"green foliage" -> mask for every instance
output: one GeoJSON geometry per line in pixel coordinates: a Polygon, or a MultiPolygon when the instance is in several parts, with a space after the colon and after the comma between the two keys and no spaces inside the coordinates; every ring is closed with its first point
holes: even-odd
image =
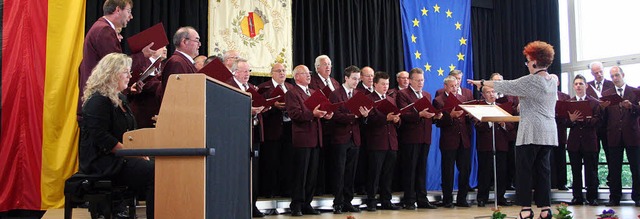
{"type": "Polygon", "coordinates": [[[565,203],[561,203],[561,204],[556,206],[556,210],[557,214],[554,214],[553,217],[555,219],[573,219],[572,215],[571,217],[572,212],[567,209],[568,205],[565,203]]]}
{"type": "Polygon", "coordinates": [[[491,218],[492,219],[504,219],[507,215],[501,212],[499,211],[501,210],[495,210],[492,215],[491,218]]]}

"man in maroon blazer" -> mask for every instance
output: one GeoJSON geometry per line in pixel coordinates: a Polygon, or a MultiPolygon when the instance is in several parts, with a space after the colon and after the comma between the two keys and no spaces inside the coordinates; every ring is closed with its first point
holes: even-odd
{"type": "MultiPolygon", "coordinates": [[[[97,20],[88,31],[83,46],[83,58],[79,67],[79,95],[77,112],[80,113],[82,105],[82,98],[86,82],[90,75],[92,70],[103,57],[111,53],[122,53],[122,49],[118,36],[117,29],[125,28],[127,24],[133,17],[131,12],[133,5],[132,0],[108,0],[104,2],[103,9],[105,15],[97,20]]],[[[132,59],[132,70],[138,69],[142,69],[150,64],[148,58],[156,52],[150,49],[152,44],[145,46],[142,51],[131,55],[132,59]]]]}
{"type": "Polygon", "coordinates": [[[585,171],[585,183],[587,187],[587,203],[592,206],[597,206],[598,190],[599,183],[597,166],[598,168],[599,146],[596,132],[601,120],[601,111],[599,105],[598,100],[586,94],[587,86],[586,79],[581,75],[576,75],[573,82],[573,87],[577,95],[570,100],[575,101],[588,101],[592,111],[592,116],[586,117],[579,111],[567,112],[570,119],[563,119],[570,129],[567,145],[571,166],[573,179],[572,186],[573,200],[569,203],[572,205],[584,205],[585,199],[582,190],[583,186],[582,179],[582,166],[584,161],[585,171]]]}
{"type": "Polygon", "coordinates": [[[236,50],[228,50],[223,53],[222,60],[223,64],[229,69],[231,69],[232,66],[235,61],[239,58],[240,58],[240,53],[236,50]]]}
{"type": "MultiPolygon", "coordinates": [[[[250,88],[257,90],[257,87],[248,82],[250,77],[250,71],[251,67],[246,59],[240,58],[235,61],[231,69],[234,74],[226,83],[245,92],[250,88]]],[[[251,115],[253,118],[253,131],[252,150],[261,154],[260,145],[264,141],[262,116],[260,113],[266,110],[264,106],[256,107],[251,106],[251,115]]],[[[259,211],[255,204],[259,193],[260,182],[259,177],[260,170],[259,165],[261,156],[253,158],[252,167],[252,186],[253,190],[252,194],[253,202],[253,217],[264,217],[263,213],[259,211]]]]}
{"type": "MultiPolygon", "coordinates": [[[[494,139],[493,137],[495,129],[495,155],[496,163],[497,199],[498,205],[505,206],[510,206],[511,204],[507,202],[504,196],[506,190],[507,180],[507,155],[509,147],[509,133],[514,127],[513,123],[499,122],[500,123],[486,122],[481,122],[477,119],[473,119],[477,137],[476,141],[478,153],[478,192],[476,200],[479,207],[484,207],[488,199],[491,186],[494,179],[493,164],[493,147],[494,139]]],[[[496,104],[497,95],[492,87],[483,87],[482,94],[484,98],[483,104],[492,105],[496,104]]]]}
{"type": "MultiPolygon", "coordinates": [[[[157,94],[157,90],[161,87],[161,77],[158,73],[162,72],[163,64],[160,64],[158,70],[149,75],[150,79],[146,80],[142,85],[142,92],[130,92],[127,96],[130,102],[130,106],[137,122],[138,128],[149,128],[154,127],[154,123],[153,117],[157,115],[159,112],[161,101],[157,94]]],[[[167,55],[166,47],[158,49],[150,59],[152,64],[157,60],[161,62],[166,59],[167,55]]],[[[137,83],[130,80],[130,84],[137,83]]],[[[139,89],[140,84],[134,87],[139,89]]]]}
{"type": "MultiPolygon", "coordinates": [[[[334,210],[334,214],[340,214],[343,212],[360,212],[360,209],[351,205],[354,193],[354,183],[356,167],[358,161],[359,149],[361,142],[360,130],[359,126],[362,120],[362,117],[366,118],[371,109],[360,108],[361,117],[352,113],[343,104],[335,113],[332,119],[334,121],[333,128],[333,134],[331,140],[331,146],[329,150],[331,154],[332,159],[328,160],[333,170],[333,180],[334,190],[333,188],[334,199],[333,206],[334,210]]],[[[344,74],[344,84],[331,93],[330,100],[333,103],[346,102],[358,92],[355,90],[360,78],[360,69],[353,65],[346,68],[344,74]]]]}
{"type": "Polygon", "coordinates": [[[589,67],[591,71],[592,76],[594,77],[594,81],[589,81],[587,84],[586,94],[597,99],[602,97],[602,92],[609,89],[614,87],[614,83],[611,81],[604,78],[603,74],[604,68],[602,62],[596,61],[589,64],[589,67]]]}
{"type": "MultiPolygon", "coordinates": [[[[442,157],[441,165],[442,175],[443,207],[449,208],[453,208],[453,196],[452,196],[454,177],[454,165],[456,165],[459,171],[458,182],[458,191],[457,195],[456,206],[465,207],[470,206],[466,199],[469,188],[470,162],[470,134],[467,119],[463,114],[463,110],[445,109],[441,118],[433,120],[437,127],[441,128],[440,139],[440,146],[442,157]]],[[[432,105],[438,110],[442,110],[449,95],[453,95],[462,102],[467,101],[466,97],[457,94],[457,78],[451,75],[444,78],[444,88],[443,93],[435,98],[432,105]]]]}
{"type": "Polygon", "coordinates": [[[365,92],[363,93],[367,95],[374,91],[373,83],[374,75],[374,71],[371,67],[367,66],[366,66],[361,69],[361,83],[358,85],[356,89],[360,92],[365,92]]]}
{"type": "MultiPolygon", "coordinates": [[[[587,83],[587,87],[586,94],[596,99],[599,99],[604,91],[611,89],[615,86],[613,82],[604,78],[604,68],[602,62],[596,61],[589,64],[589,67],[594,80],[587,83]]],[[[608,148],[607,133],[607,128],[604,122],[598,128],[597,132],[598,138],[598,146],[602,145],[602,147],[606,154],[608,148]]]]}
{"type": "MultiPolygon", "coordinates": [[[[400,146],[399,151],[401,175],[401,184],[404,191],[403,204],[405,209],[410,210],[414,210],[417,201],[418,208],[426,208],[435,209],[436,207],[430,203],[427,197],[426,184],[426,162],[430,148],[432,129],[432,119],[436,113],[430,113],[427,108],[419,112],[412,110],[401,115],[402,124],[399,128],[399,140],[400,146]]],[[[396,99],[398,107],[402,108],[414,103],[420,99],[425,98],[430,102],[432,97],[428,92],[423,91],[424,81],[424,73],[422,69],[418,68],[413,68],[407,75],[409,84],[407,88],[397,91],[396,99]]]]}
{"type": "MultiPolygon", "coordinates": [[[[391,185],[397,157],[398,146],[396,129],[399,124],[400,120],[399,114],[392,114],[394,113],[384,114],[375,107],[370,112],[365,120],[367,127],[367,131],[365,135],[367,139],[368,163],[367,211],[377,211],[375,196],[378,191],[380,195],[379,200],[381,203],[381,209],[396,210],[401,208],[391,203],[391,185]]],[[[374,91],[367,96],[374,101],[386,99],[395,105],[395,99],[386,94],[389,86],[389,75],[385,72],[377,72],[374,77],[374,91]]]]}
{"type": "Polygon", "coordinates": [[[194,59],[198,54],[198,50],[201,45],[199,33],[194,28],[187,26],[186,27],[182,27],[177,30],[173,37],[173,43],[176,48],[175,52],[167,61],[163,70],[162,77],[162,86],[160,90],[160,96],[163,96],[170,75],[175,74],[190,73],[194,73],[197,71],[194,64],[195,63],[194,59]]]}
{"type": "Polygon", "coordinates": [[[390,88],[388,92],[388,94],[396,98],[399,91],[405,89],[409,86],[409,73],[406,71],[401,71],[396,74],[396,76],[397,88],[390,88]]]}
{"type": "MultiPolygon", "coordinates": [[[[556,120],[558,140],[558,147],[554,147],[551,156],[551,188],[556,188],[564,191],[569,189],[566,187],[567,181],[567,176],[566,172],[567,168],[566,161],[567,126],[566,124],[559,120],[557,115],[562,112],[556,112],[556,120]]],[[[559,89],[557,92],[557,100],[561,101],[565,101],[571,98],[569,95],[562,92],[559,89]]],[[[551,77],[555,77],[557,82],[557,86],[561,85],[556,74],[551,74],[551,77]]]]}
{"type": "MultiPolygon", "coordinates": [[[[262,113],[264,132],[264,142],[261,148],[260,164],[261,168],[260,174],[261,184],[260,190],[262,195],[269,198],[275,195],[279,195],[283,193],[290,193],[290,191],[286,192],[283,190],[290,190],[291,181],[290,176],[292,164],[291,131],[291,120],[286,113],[285,108],[285,100],[274,103],[272,109],[262,113]]],[[[278,87],[286,93],[294,88],[292,84],[285,82],[286,78],[286,67],[281,63],[274,63],[271,69],[272,78],[258,86],[258,89],[264,90],[263,97],[268,98],[276,97],[272,93],[278,87]]]]}
{"type": "MultiPolygon", "coordinates": [[[[509,149],[507,155],[507,170],[508,174],[504,177],[508,178],[506,180],[507,183],[506,188],[510,190],[514,190],[513,186],[515,181],[515,143],[517,135],[518,123],[512,123],[514,127],[511,131],[509,131],[508,135],[509,145],[508,143],[509,149]]],[[[507,101],[511,103],[514,110],[511,114],[515,116],[519,115],[519,100],[517,96],[510,96],[499,93],[496,92],[497,98],[501,98],[506,97],[507,101]]],[[[499,73],[492,73],[489,80],[503,80],[503,76],[499,73]]]]}
{"type": "Polygon", "coordinates": [[[290,206],[292,216],[301,216],[304,214],[319,215],[319,212],[312,208],[310,204],[313,199],[317,175],[316,172],[318,168],[319,150],[322,145],[322,127],[320,124],[320,118],[331,119],[333,114],[326,111],[319,110],[319,105],[312,110],[308,109],[304,103],[314,91],[308,88],[311,78],[309,69],[303,65],[299,65],[294,68],[294,75],[295,83],[294,88],[285,93],[286,110],[289,116],[292,120],[292,143],[294,150],[294,167],[293,174],[294,186],[291,196],[292,200],[290,206]]]}
{"type": "Polygon", "coordinates": [[[627,85],[624,79],[625,75],[622,69],[616,65],[610,69],[610,74],[614,84],[614,88],[604,91],[602,95],[604,96],[616,94],[620,95],[624,100],[623,102],[613,105],[607,100],[601,107],[605,107],[603,118],[606,122],[608,144],[606,152],[608,165],[609,175],[607,176],[610,193],[609,202],[606,206],[619,206],[622,193],[621,190],[621,178],[623,155],[625,149],[632,176],[632,191],[631,198],[634,200],[636,207],[640,207],[640,159],[640,149],[640,128],[638,123],[638,119],[640,115],[640,106],[637,105],[640,99],[634,93],[637,89],[627,85]]]}
{"type": "MultiPolygon", "coordinates": [[[[311,76],[311,81],[308,88],[320,91],[328,86],[332,92],[339,87],[340,83],[333,78],[331,76],[332,67],[331,60],[327,55],[321,55],[315,58],[314,66],[317,73],[311,76]]],[[[328,120],[321,120],[323,131],[323,140],[324,146],[320,153],[318,176],[317,193],[324,194],[326,188],[329,180],[328,174],[330,174],[331,167],[327,164],[330,162],[325,162],[329,157],[327,151],[330,145],[330,139],[333,134],[332,121],[328,120]]],[[[330,93],[323,94],[328,98],[330,93]]]]}
{"type": "MultiPolygon", "coordinates": [[[[463,88],[461,87],[461,83],[463,75],[462,71],[455,69],[457,70],[454,70],[450,71],[448,75],[451,76],[455,77],[457,82],[457,88],[456,92],[457,94],[462,96],[467,100],[472,100],[474,99],[473,95],[473,91],[469,90],[471,89],[463,88]]],[[[445,92],[445,90],[446,89],[442,88],[437,90],[435,96],[437,97],[441,95],[441,94],[445,92]]]]}

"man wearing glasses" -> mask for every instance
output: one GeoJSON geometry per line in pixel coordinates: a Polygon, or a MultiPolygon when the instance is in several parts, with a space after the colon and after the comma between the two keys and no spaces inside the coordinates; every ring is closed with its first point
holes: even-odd
{"type": "MultiPolygon", "coordinates": [[[[120,41],[116,30],[121,29],[126,27],[128,22],[133,18],[131,11],[133,4],[131,0],[106,0],[103,6],[103,11],[105,15],[96,21],[86,35],[83,48],[83,57],[79,69],[79,88],[78,112],[81,112],[82,100],[81,100],[86,82],[90,75],[92,70],[103,57],[111,53],[122,53],[120,41]]],[[[140,53],[131,54],[132,60],[132,70],[136,72],[145,68],[151,64],[148,58],[156,52],[150,49],[152,44],[145,46],[140,53]]]]}
{"type": "Polygon", "coordinates": [[[163,70],[162,77],[162,86],[160,96],[163,96],[170,75],[178,73],[193,73],[197,72],[194,59],[198,54],[199,47],[201,46],[199,33],[192,27],[186,26],[187,27],[182,27],[177,30],[173,37],[173,43],[176,48],[174,53],[167,61],[163,70]]]}
{"type": "Polygon", "coordinates": [[[224,53],[222,57],[222,60],[225,66],[229,69],[231,69],[236,59],[237,60],[239,57],[239,52],[235,50],[229,50],[224,53]]]}

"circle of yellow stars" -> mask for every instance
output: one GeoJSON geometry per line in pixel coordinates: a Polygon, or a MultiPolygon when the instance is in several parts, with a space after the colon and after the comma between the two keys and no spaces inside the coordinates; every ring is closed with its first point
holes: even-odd
{"type": "MultiPolygon", "coordinates": [[[[429,11],[426,7],[422,7],[421,12],[421,16],[428,16],[429,11]]],[[[437,3],[433,7],[433,13],[440,13],[441,8],[437,3]]],[[[464,61],[465,55],[460,52],[456,55],[458,61],[464,61]]],[[[467,45],[467,40],[463,36],[459,40],[460,46],[467,45]]],[[[413,27],[419,27],[420,21],[416,18],[412,19],[413,27]]],[[[424,66],[425,71],[431,72],[432,65],[427,62],[424,66]]],[[[456,30],[461,30],[462,25],[458,20],[454,25],[456,30]]],[[[421,59],[421,54],[417,49],[414,53],[415,59],[421,59]]],[[[448,9],[447,8],[446,15],[447,18],[452,18],[453,12],[448,9]]],[[[444,71],[441,66],[437,71],[439,76],[444,76],[444,71]]],[[[413,34],[411,36],[411,43],[417,43],[417,37],[413,34]]],[[[448,65],[449,71],[455,70],[456,66],[452,64],[448,65]]]]}

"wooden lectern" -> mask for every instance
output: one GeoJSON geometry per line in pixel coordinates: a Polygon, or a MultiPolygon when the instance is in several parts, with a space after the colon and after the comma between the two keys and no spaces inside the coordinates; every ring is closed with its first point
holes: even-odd
{"type": "Polygon", "coordinates": [[[119,154],[124,156],[141,155],[155,156],[155,218],[252,218],[251,191],[251,131],[252,125],[251,116],[251,98],[249,94],[202,74],[172,74],[169,79],[158,116],[155,128],[147,128],[126,132],[123,136],[125,150],[120,150],[119,154]]]}

